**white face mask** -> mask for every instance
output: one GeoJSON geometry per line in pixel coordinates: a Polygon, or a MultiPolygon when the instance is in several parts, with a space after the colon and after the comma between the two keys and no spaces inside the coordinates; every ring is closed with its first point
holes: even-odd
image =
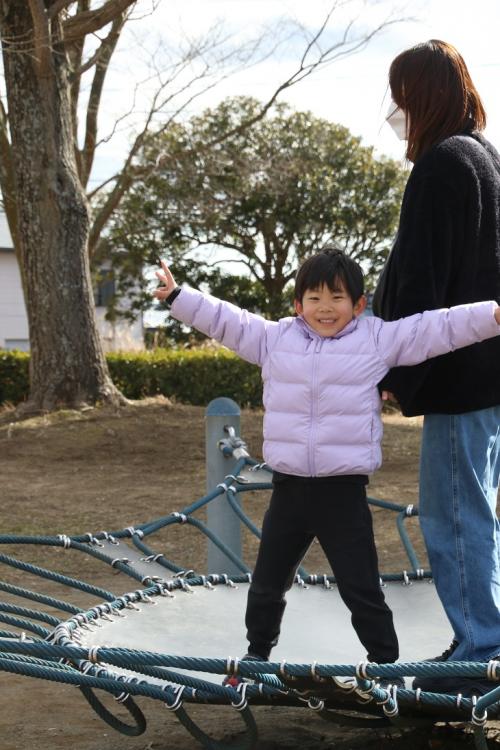
{"type": "Polygon", "coordinates": [[[386,121],[391,127],[400,140],[407,140],[407,126],[405,113],[391,100],[386,118],[386,121]]]}

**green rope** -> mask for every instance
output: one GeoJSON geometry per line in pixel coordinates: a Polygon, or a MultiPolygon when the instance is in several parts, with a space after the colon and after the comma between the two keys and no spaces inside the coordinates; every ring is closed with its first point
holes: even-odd
{"type": "MultiPolygon", "coordinates": [[[[249,569],[194,513],[225,493],[229,507],[257,538],[260,532],[243,510],[237,498],[239,493],[271,488],[271,482],[245,483],[239,476],[245,467],[260,466],[252,459],[241,458],[221,485],[178,512],[132,527],[112,532],[71,536],[28,536],[0,535],[0,544],[41,545],[66,548],[92,557],[140,582],[142,589],[120,596],[80,580],[1,554],[0,563],[92,595],[104,603],[86,611],[59,599],[0,581],[0,590],[73,615],[64,624],[50,613],[5,602],[0,602],[0,621],[35,634],[31,640],[23,640],[9,630],[0,630],[0,670],[78,686],[91,706],[111,727],[129,736],[137,736],[145,730],[146,721],[131,696],[140,695],[161,700],[173,711],[190,734],[209,750],[251,750],[257,743],[257,727],[246,702],[309,707],[323,719],[337,724],[369,727],[429,725],[439,720],[472,718],[476,750],[487,750],[484,726],[486,719],[500,715],[500,688],[492,681],[492,690],[474,702],[464,698],[458,707],[455,696],[422,692],[417,705],[415,691],[400,688],[392,697],[372,683],[372,678],[390,678],[398,676],[460,676],[486,678],[488,664],[466,662],[427,662],[374,665],[365,664],[362,679],[355,665],[313,665],[317,676],[327,681],[327,690],[322,682],[313,683],[307,698],[282,676],[282,665],[269,662],[239,662],[239,673],[248,680],[241,691],[173,670],[192,670],[221,676],[227,673],[227,660],[162,654],[144,651],[101,647],[97,649],[99,662],[109,664],[110,668],[132,670],[138,677],[128,678],[90,662],[89,652],[76,644],[78,629],[113,611],[120,611],[145,597],[194,586],[225,585],[249,582],[249,569]],[[220,549],[241,572],[230,580],[227,575],[200,576],[190,572],[183,575],[183,569],[160,554],[155,554],[145,538],[163,529],[182,522],[191,525],[220,549]],[[186,713],[183,703],[204,702],[214,705],[232,705],[240,711],[246,730],[242,740],[229,745],[212,739],[186,713]],[[127,539],[152,561],[178,577],[164,582],[161,578],[144,576],[125,555],[112,559],[108,545],[102,550],[103,539],[112,544],[119,539],[127,539]],[[114,716],[93,693],[94,689],[107,691],[121,701],[134,722],[129,724],[114,716]],[[335,691],[331,677],[356,677],[369,702],[360,709],[358,693],[349,696],[342,688],[335,691]],[[148,677],[163,680],[161,687],[148,682],[148,677]],[[52,626],[53,631],[36,624],[33,620],[52,626]],[[146,582],[162,581],[146,588],[146,582]]],[[[416,509],[368,497],[369,504],[396,512],[397,527],[411,567],[411,572],[383,574],[383,580],[405,582],[430,577],[430,571],[423,571],[404,527],[405,519],[418,513],[416,509]]],[[[311,664],[286,664],[286,675],[306,682],[311,680],[311,664]]],[[[336,581],[333,576],[308,574],[301,568],[299,574],[305,584],[329,586],[336,581]]]]}

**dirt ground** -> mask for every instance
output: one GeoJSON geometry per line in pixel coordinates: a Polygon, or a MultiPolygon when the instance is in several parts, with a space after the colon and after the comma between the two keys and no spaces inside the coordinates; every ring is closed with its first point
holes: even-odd
{"type": "MultiPolygon", "coordinates": [[[[142,401],[116,411],[107,408],[61,413],[15,422],[11,410],[0,411],[0,534],[68,534],[116,530],[180,510],[205,493],[204,408],[174,404],[162,398],[142,401]]],[[[173,715],[156,701],[138,699],[149,723],[145,734],[135,739],[114,732],[95,715],[76,688],[0,672],[0,750],[51,750],[71,746],[84,750],[189,750],[200,747],[173,715]]],[[[259,750],[381,749],[473,747],[470,735],[442,728],[430,736],[414,732],[388,735],[364,729],[337,729],[308,712],[278,707],[254,707],[253,712],[259,728],[259,750]]],[[[405,505],[417,502],[417,479],[421,420],[385,415],[384,466],[370,481],[369,495],[405,505]]],[[[0,553],[19,556],[28,561],[88,581],[120,594],[131,589],[130,579],[74,552],[37,546],[20,549],[3,544],[0,553]]],[[[154,546],[183,567],[206,573],[206,546],[194,528],[177,525],[155,538],[154,546]]],[[[187,705],[188,713],[208,734],[243,748],[242,719],[231,709],[187,705]]],[[[382,571],[401,571],[409,566],[397,537],[393,514],[375,507],[373,512],[382,571]]],[[[88,609],[96,601],[2,564],[0,579],[65,599],[88,609]]],[[[260,458],[262,413],[243,410],[240,429],[253,457],[260,458]]],[[[245,506],[257,524],[261,520],[268,498],[266,493],[250,493],[245,506]]],[[[313,546],[304,564],[310,572],[329,570],[318,544],[313,546]]],[[[422,564],[427,564],[416,520],[409,520],[410,533],[422,564]]],[[[256,551],[256,540],[244,535],[244,558],[251,567],[256,551]]],[[[500,725],[492,725],[491,738],[496,748],[500,725]]],[[[121,713],[115,702],[106,701],[112,711],[121,713]]],[[[6,594],[0,595],[6,601],[15,601],[6,594]]],[[[436,644],[436,652],[448,644],[436,644]]]]}

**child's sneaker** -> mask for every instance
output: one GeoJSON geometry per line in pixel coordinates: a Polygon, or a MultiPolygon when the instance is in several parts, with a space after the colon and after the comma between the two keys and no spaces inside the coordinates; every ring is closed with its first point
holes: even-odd
{"type": "Polygon", "coordinates": [[[395,687],[399,689],[405,689],[405,682],[403,677],[397,676],[396,677],[386,678],[382,678],[376,681],[378,687],[387,690],[391,687],[395,687]]]}

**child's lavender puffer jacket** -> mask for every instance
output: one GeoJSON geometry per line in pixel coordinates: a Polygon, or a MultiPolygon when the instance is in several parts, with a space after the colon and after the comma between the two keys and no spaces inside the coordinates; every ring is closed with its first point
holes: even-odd
{"type": "Polygon", "coordinates": [[[354,318],[336,337],[321,337],[300,317],[291,317],[272,322],[213,297],[184,286],[171,307],[172,316],[194,327],[238,353],[242,358],[261,366],[264,385],[263,403],[265,408],[263,458],[273,470],[300,476],[323,476],[371,473],[380,467],[382,434],[381,405],[377,384],[392,366],[413,365],[427,359],[499,334],[500,328],[494,318],[495,302],[483,302],[427,312],[392,322],[385,322],[375,317],[354,318]]]}

